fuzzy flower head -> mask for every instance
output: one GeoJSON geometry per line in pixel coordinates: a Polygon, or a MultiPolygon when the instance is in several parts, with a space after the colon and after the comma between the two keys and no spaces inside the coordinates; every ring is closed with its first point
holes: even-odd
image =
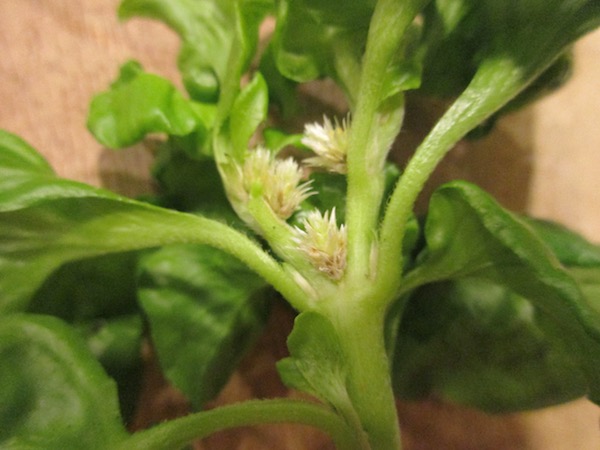
{"type": "Polygon", "coordinates": [[[337,227],[335,208],[330,212],[323,214],[319,211],[313,211],[308,214],[303,223],[303,229],[296,227],[296,236],[293,240],[298,246],[307,256],[309,260],[315,268],[329,276],[332,280],[337,280],[341,279],[344,273],[346,265],[347,241],[345,226],[337,227]]]}
{"type": "Polygon", "coordinates": [[[342,173],[346,173],[346,158],[348,143],[348,126],[345,118],[340,125],[337,120],[332,121],[325,116],[322,124],[313,123],[305,125],[304,131],[304,135],[301,142],[315,152],[316,156],[306,159],[305,163],[311,166],[324,168],[332,172],[342,173]]]}
{"type": "Polygon", "coordinates": [[[249,153],[239,171],[239,176],[241,180],[242,195],[238,196],[246,200],[252,195],[261,195],[277,216],[284,220],[288,219],[305,199],[311,195],[309,183],[302,183],[304,174],[297,162],[293,158],[281,159],[276,159],[272,151],[259,147],[249,153]]]}

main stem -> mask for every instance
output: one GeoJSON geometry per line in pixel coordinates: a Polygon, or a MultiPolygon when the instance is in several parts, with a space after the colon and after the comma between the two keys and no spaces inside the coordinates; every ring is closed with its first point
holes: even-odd
{"type": "Polygon", "coordinates": [[[379,0],[370,23],[366,49],[364,54],[356,103],[353,115],[347,159],[348,169],[348,179],[346,223],[348,231],[348,260],[347,275],[356,278],[366,278],[370,275],[364,271],[370,267],[364,262],[369,260],[371,245],[378,218],[384,188],[382,167],[389,148],[380,148],[377,137],[379,129],[378,113],[383,97],[385,74],[391,61],[400,47],[406,30],[424,3],[424,0],[409,0],[402,2],[395,0],[379,0]]]}
{"type": "Polygon", "coordinates": [[[337,331],[344,354],[348,372],[347,388],[350,399],[364,431],[367,435],[370,448],[374,450],[397,450],[401,448],[400,433],[394,394],[392,389],[389,359],[386,352],[383,330],[384,330],[385,311],[381,308],[374,309],[369,302],[361,301],[349,302],[346,298],[344,308],[332,320],[337,331]]]}

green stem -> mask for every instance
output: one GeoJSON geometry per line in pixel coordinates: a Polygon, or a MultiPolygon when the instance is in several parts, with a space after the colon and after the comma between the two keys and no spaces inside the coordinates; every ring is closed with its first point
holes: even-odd
{"type": "Polygon", "coordinates": [[[349,146],[347,155],[348,171],[348,182],[346,223],[348,231],[348,258],[347,275],[359,282],[370,275],[365,270],[371,249],[371,243],[378,218],[384,187],[382,165],[389,150],[387,142],[379,142],[377,138],[378,126],[378,110],[383,99],[383,92],[386,72],[390,63],[399,49],[407,28],[426,1],[422,0],[413,0],[400,2],[396,0],[379,0],[372,17],[360,77],[360,85],[353,114],[349,146]]]}
{"type": "Polygon", "coordinates": [[[310,284],[311,288],[310,292],[305,290],[303,292],[310,298],[305,298],[301,307],[297,301],[294,306],[301,311],[306,310],[306,304],[316,300],[319,295],[324,296],[333,291],[337,287],[329,279],[315,269],[308,260],[306,255],[298,249],[298,245],[293,241],[293,228],[286,222],[277,217],[262,197],[256,197],[249,200],[248,205],[248,210],[260,227],[262,235],[276,255],[292,267],[310,284]],[[318,293],[317,298],[313,293],[318,293]]]}
{"type": "Polygon", "coordinates": [[[134,434],[119,445],[115,450],[154,450],[179,449],[196,439],[201,439],[219,431],[236,427],[258,425],[269,423],[294,423],[316,427],[331,436],[339,450],[361,450],[354,441],[352,433],[346,424],[338,415],[323,406],[303,401],[280,399],[272,400],[253,400],[221,407],[211,410],[194,414],[162,423],[154,427],[134,434]]]}
{"type": "Polygon", "coordinates": [[[293,234],[293,229],[288,223],[281,219],[275,214],[262,195],[252,195],[248,201],[247,205],[248,211],[258,225],[263,238],[269,243],[269,245],[278,256],[285,260],[294,259],[294,255],[293,234]]]}
{"type": "Polygon", "coordinates": [[[345,305],[338,305],[337,314],[332,318],[332,314],[328,314],[337,331],[344,352],[348,378],[347,383],[348,395],[362,427],[367,435],[371,450],[399,450],[401,446],[400,433],[394,394],[392,389],[390,364],[386,351],[383,332],[385,312],[383,308],[375,308],[367,301],[354,301],[347,299],[339,301],[345,305]]]}
{"type": "MultiPolygon", "coordinates": [[[[305,295],[298,285],[280,263],[262,249],[260,245],[244,234],[218,221],[184,213],[144,205],[144,211],[148,213],[148,221],[156,224],[160,221],[161,227],[154,227],[161,232],[154,232],[153,239],[156,245],[166,245],[174,243],[195,243],[208,245],[220,249],[237,258],[269,283],[289,301],[296,308],[307,308],[305,295]],[[160,215],[156,215],[157,209],[160,215]]],[[[115,251],[138,248],[135,240],[121,238],[126,242],[131,242],[130,246],[115,247],[115,251]]],[[[128,228],[122,227],[114,231],[113,235],[116,239],[120,232],[131,233],[131,226],[128,228]]],[[[139,212],[140,228],[144,228],[144,216],[139,212]]]]}
{"type": "Polygon", "coordinates": [[[524,84],[521,77],[521,73],[510,60],[484,61],[470,84],[461,95],[445,113],[418,148],[406,167],[390,198],[385,214],[380,233],[380,246],[378,266],[378,285],[380,289],[391,292],[398,287],[401,279],[402,257],[402,245],[406,224],[411,216],[416,199],[436,167],[449,150],[464,136],[501,107],[516,94],[524,84]]]}

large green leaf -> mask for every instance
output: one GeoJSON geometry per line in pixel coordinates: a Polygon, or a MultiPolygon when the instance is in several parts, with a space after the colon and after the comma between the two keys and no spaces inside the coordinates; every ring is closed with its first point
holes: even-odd
{"type": "MultiPolygon", "coordinates": [[[[506,376],[512,350],[503,344],[498,336],[512,336],[516,331],[519,345],[539,346],[544,352],[537,354],[537,358],[515,369],[517,373],[530,372],[530,388],[517,385],[498,403],[509,409],[530,406],[535,403],[551,403],[585,392],[594,401],[598,402],[599,384],[597,366],[600,362],[600,318],[573,278],[564,270],[554,255],[523,221],[503,209],[489,196],[474,186],[463,182],[454,182],[440,188],[432,197],[425,227],[426,246],[417,259],[417,266],[406,275],[404,287],[409,289],[431,283],[455,282],[420,289],[413,300],[411,318],[436,308],[419,301],[421,293],[426,300],[434,295],[439,299],[438,329],[421,330],[422,334],[442,335],[423,339],[423,345],[438,340],[436,345],[444,342],[443,329],[455,334],[448,340],[455,348],[478,332],[484,336],[482,345],[497,347],[498,355],[488,359],[487,376],[506,376]],[[444,312],[471,323],[456,331],[450,324],[443,328],[439,323],[444,320],[444,312]],[[547,385],[535,380],[546,363],[549,375],[547,385]],[[564,371],[564,366],[577,368],[585,377],[584,387],[576,371],[571,374],[564,371]],[[499,322],[494,322],[500,331],[489,330],[490,316],[495,316],[499,322]],[[484,312],[480,317],[469,311],[470,304],[484,312]],[[566,390],[551,392],[560,379],[566,390]],[[533,394],[546,392],[544,397],[533,399],[533,394]],[[449,314],[458,307],[464,310],[449,314]],[[450,290],[442,295],[443,287],[450,290]],[[444,307],[444,299],[450,303],[444,307]],[[529,333],[531,342],[526,339],[529,333]]],[[[398,347],[396,365],[398,373],[411,369],[402,368],[404,358],[417,370],[422,370],[432,364],[426,351],[420,355],[426,359],[416,363],[398,347]]],[[[474,376],[482,371],[483,364],[476,353],[463,367],[447,366],[444,371],[461,370],[473,363],[474,376]]],[[[467,387],[463,386],[463,399],[483,407],[491,407],[483,397],[466,399],[467,387]]],[[[411,383],[415,376],[404,373],[405,380],[396,383],[411,383]]],[[[448,359],[440,358],[441,364],[450,364],[448,359]]],[[[453,351],[442,347],[435,352],[453,351]]],[[[506,386],[509,378],[498,380],[506,386]]],[[[435,318],[428,315],[426,320],[436,322],[435,318]]],[[[435,388],[443,391],[439,384],[435,388]]]]}
{"type": "Polygon", "coordinates": [[[138,255],[135,251],[108,255],[67,263],[51,274],[38,289],[29,305],[28,312],[57,316],[70,323],[81,332],[94,356],[99,360],[107,372],[117,383],[122,414],[125,420],[129,420],[134,411],[141,383],[141,357],[142,323],[137,304],[136,279],[138,255]]]}
{"type": "Polygon", "coordinates": [[[261,265],[266,264],[276,271],[281,269],[246,237],[217,221],[161,208],[124,198],[106,191],[56,177],[47,166],[34,156],[31,147],[3,132],[0,136],[0,152],[9,167],[0,167],[0,312],[24,309],[45,278],[66,262],[107,254],[184,242],[206,243],[224,249],[243,258],[248,257],[261,265]]]}
{"type": "Polygon", "coordinates": [[[0,130],[0,161],[0,182],[3,182],[1,193],[10,185],[5,184],[7,176],[14,176],[18,173],[23,172],[34,172],[40,175],[46,174],[53,175],[53,170],[44,158],[24,140],[13,134],[0,130]]]}
{"type": "Polygon", "coordinates": [[[120,420],[115,385],[90,353],[85,344],[75,332],[57,319],[45,316],[23,315],[14,314],[0,319],[0,421],[0,447],[7,449],[29,449],[52,450],[81,448],[106,450],[127,436],[120,420]]]}
{"type": "Polygon", "coordinates": [[[188,397],[194,407],[198,409],[207,401],[217,395],[265,323],[269,308],[268,293],[264,282],[238,261],[221,251],[205,246],[180,245],[166,247],[145,256],[142,261],[139,279],[139,299],[148,319],[151,336],[164,372],[168,379],[188,397]]]}
{"type": "MultiPolygon", "coordinates": [[[[426,8],[424,16],[425,28],[424,43],[426,50],[424,63],[423,90],[441,95],[457,95],[467,86],[484,60],[513,59],[515,68],[524,79],[543,69],[571,42],[600,24],[600,9],[596,2],[588,0],[553,0],[549,1],[531,0],[522,1],[516,0],[435,0],[426,8]]],[[[546,86],[554,83],[555,77],[551,76],[543,81],[546,86]]]]}
{"type": "Polygon", "coordinates": [[[413,400],[432,397],[478,408],[490,412],[506,412],[539,408],[571,400],[586,395],[587,381],[571,355],[556,340],[552,340],[543,330],[544,316],[529,301],[503,286],[478,277],[466,277],[455,280],[429,284],[417,290],[406,307],[397,337],[396,357],[394,372],[394,390],[400,398],[413,400]]]}
{"type": "Polygon", "coordinates": [[[508,81],[512,69],[516,76],[514,90],[506,98],[507,104],[469,135],[477,137],[486,134],[493,126],[498,117],[531,102],[563,85],[571,74],[571,61],[569,46],[580,34],[594,27],[593,20],[598,24],[598,11],[593,12],[594,6],[584,2],[558,1],[559,8],[537,1],[515,2],[511,0],[504,0],[499,2],[463,0],[437,0],[430,3],[424,12],[423,66],[424,70],[419,93],[445,97],[457,97],[468,86],[480,67],[495,60],[498,66],[495,70],[503,71],[508,81]],[[507,60],[513,61],[504,68],[499,67],[507,60]],[[589,13],[587,18],[581,11],[589,13]],[[527,84],[526,88],[518,92],[527,84]]]}
{"type": "Polygon", "coordinates": [[[567,269],[578,268],[595,268],[600,267],[600,245],[591,243],[583,237],[575,232],[559,224],[549,221],[529,218],[525,218],[528,224],[533,228],[535,232],[550,248],[560,261],[567,269]]]}
{"type": "MultiPolygon", "coordinates": [[[[0,241],[0,271],[1,311],[22,309],[46,277],[63,264],[70,261],[108,253],[161,245],[182,240],[193,240],[193,227],[202,228],[203,219],[181,216],[142,204],[101,195],[90,188],[90,197],[70,197],[68,191],[60,191],[65,197],[40,201],[33,205],[16,210],[0,212],[0,227],[2,234],[0,241]]],[[[58,191],[65,182],[43,185],[45,189],[58,191]]]]}

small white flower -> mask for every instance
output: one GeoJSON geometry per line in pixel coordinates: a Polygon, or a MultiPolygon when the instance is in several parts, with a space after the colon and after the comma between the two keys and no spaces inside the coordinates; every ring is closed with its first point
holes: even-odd
{"type": "Polygon", "coordinates": [[[313,266],[318,270],[324,273],[334,280],[338,280],[342,278],[346,266],[347,238],[345,226],[337,227],[335,208],[330,213],[328,212],[322,215],[320,211],[311,211],[303,221],[303,229],[295,227],[296,235],[294,241],[298,246],[301,251],[305,253],[313,266]]]}
{"type": "Polygon", "coordinates": [[[273,152],[260,146],[249,153],[239,171],[243,193],[240,197],[246,201],[250,196],[258,194],[262,196],[277,216],[284,220],[290,217],[304,200],[311,195],[309,182],[302,183],[304,173],[294,158],[276,159],[273,152]]]}
{"type": "Polygon", "coordinates": [[[316,156],[306,159],[305,163],[314,167],[321,167],[333,172],[342,173],[346,173],[346,158],[348,143],[348,126],[345,118],[340,125],[336,119],[333,123],[325,116],[322,124],[314,123],[304,125],[304,135],[301,142],[315,152],[316,156]]]}

